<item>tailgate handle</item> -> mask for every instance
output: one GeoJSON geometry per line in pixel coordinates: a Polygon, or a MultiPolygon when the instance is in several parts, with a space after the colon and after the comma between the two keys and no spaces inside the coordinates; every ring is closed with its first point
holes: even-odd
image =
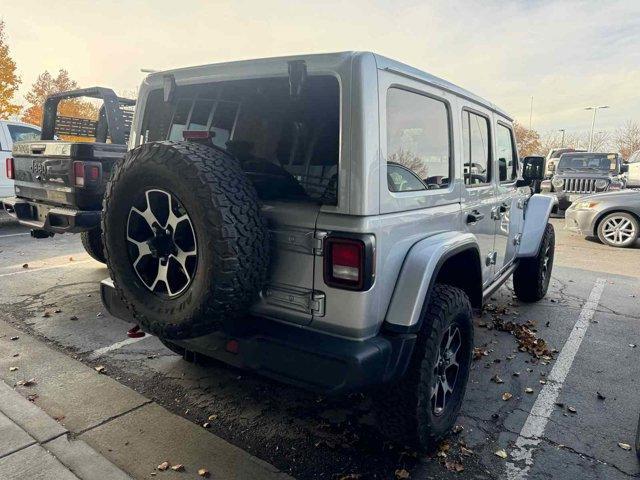
{"type": "Polygon", "coordinates": [[[30,145],[31,153],[36,154],[40,154],[44,152],[46,147],[45,145],[30,145]]]}

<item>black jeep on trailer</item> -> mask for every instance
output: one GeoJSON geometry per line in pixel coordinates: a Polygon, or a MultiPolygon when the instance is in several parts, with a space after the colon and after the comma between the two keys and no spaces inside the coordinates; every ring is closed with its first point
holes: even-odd
{"type": "Polygon", "coordinates": [[[1,200],[6,210],[24,225],[32,228],[31,233],[34,238],[47,238],[57,233],[81,233],[83,246],[94,259],[105,263],[104,250],[102,244],[100,222],[102,203],[106,183],[116,162],[122,158],[126,151],[135,100],[118,97],[113,90],[101,86],[52,94],[45,100],[41,140],[16,143],[6,165],[7,177],[15,180],[15,196],[1,200]],[[58,108],[61,101],[84,97],[102,100],[97,120],[58,116],[58,108]],[[55,136],[64,136],[75,138],[71,141],[57,140],[55,136]],[[94,141],[77,141],[76,137],[83,137],[94,141]]]}

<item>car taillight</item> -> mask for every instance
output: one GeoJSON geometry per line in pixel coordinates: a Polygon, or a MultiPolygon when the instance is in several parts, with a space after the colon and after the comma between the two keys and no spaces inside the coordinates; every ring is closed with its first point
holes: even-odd
{"type": "Polygon", "coordinates": [[[74,185],[78,187],[93,186],[97,185],[101,178],[101,169],[99,164],[80,161],[74,161],[73,167],[74,185]]]}
{"type": "Polygon", "coordinates": [[[324,279],[326,284],[330,286],[355,290],[367,290],[373,282],[373,243],[371,239],[349,238],[344,238],[336,236],[329,236],[325,238],[324,249],[324,279]]]}
{"type": "Polygon", "coordinates": [[[15,172],[14,161],[13,157],[7,157],[5,166],[6,168],[6,175],[7,179],[15,179],[15,172]]]}
{"type": "Polygon", "coordinates": [[[83,187],[85,185],[84,170],[84,162],[78,161],[73,163],[74,179],[74,184],[79,187],[83,187]]]}

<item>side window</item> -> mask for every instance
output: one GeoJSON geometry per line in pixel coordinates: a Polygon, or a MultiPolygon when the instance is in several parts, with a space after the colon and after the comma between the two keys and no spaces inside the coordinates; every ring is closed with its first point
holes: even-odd
{"type": "Polygon", "coordinates": [[[445,188],[449,186],[451,174],[449,122],[449,113],[445,102],[397,88],[389,88],[387,96],[387,170],[388,187],[391,192],[410,191],[445,188]]]}
{"type": "Polygon", "coordinates": [[[496,146],[498,162],[499,176],[500,182],[512,182],[516,180],[518,175],[517,162],[517,158],[513,136],[511,129],[501,124],[498,123],[496,133],[496,146]]]}
{"type": "Polygon", "coordinates": [[[487,118],[469,111],[463,110],[463,147],[464,169],[464,177],[465,185],[480,185],[489,183],[491,180],[491,153],[489,137],[489,121],[487,118]]]}
{"type": "Polygon", "coordinates": [[[31,127],[19,125],[7,125],[8,130],[13,142],[40,140],[40,130],[31,127]]]}

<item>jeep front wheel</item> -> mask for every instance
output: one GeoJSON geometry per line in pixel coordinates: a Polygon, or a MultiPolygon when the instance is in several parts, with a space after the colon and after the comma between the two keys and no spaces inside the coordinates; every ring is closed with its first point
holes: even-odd
{"type": "Polygon", "coordinates": [[[513,284],[515,293],[519,300],[526,302],[535,302],[540,300],[546,295],[550,281],[554,261],[555,243],[555,234],[553,225],[547,223],[537,255],[531,258],[525,258],[521,259],[513,274],[513,284]]]}
{"type": "Polygon", "coordinates": [[[422,323],[422,328],[418,336],[409,366],[404,376],[397,384],[385,386],[384,391],[379,393],[375,403],[379,426],[385,436],[401,444],[410,444],[424,451],[432,451],[453,427],[462,404],[468,379],[473,347],[472,309],[468,297],[461,289],[447,285],[437,284],[433,290],[422,323]]]}

